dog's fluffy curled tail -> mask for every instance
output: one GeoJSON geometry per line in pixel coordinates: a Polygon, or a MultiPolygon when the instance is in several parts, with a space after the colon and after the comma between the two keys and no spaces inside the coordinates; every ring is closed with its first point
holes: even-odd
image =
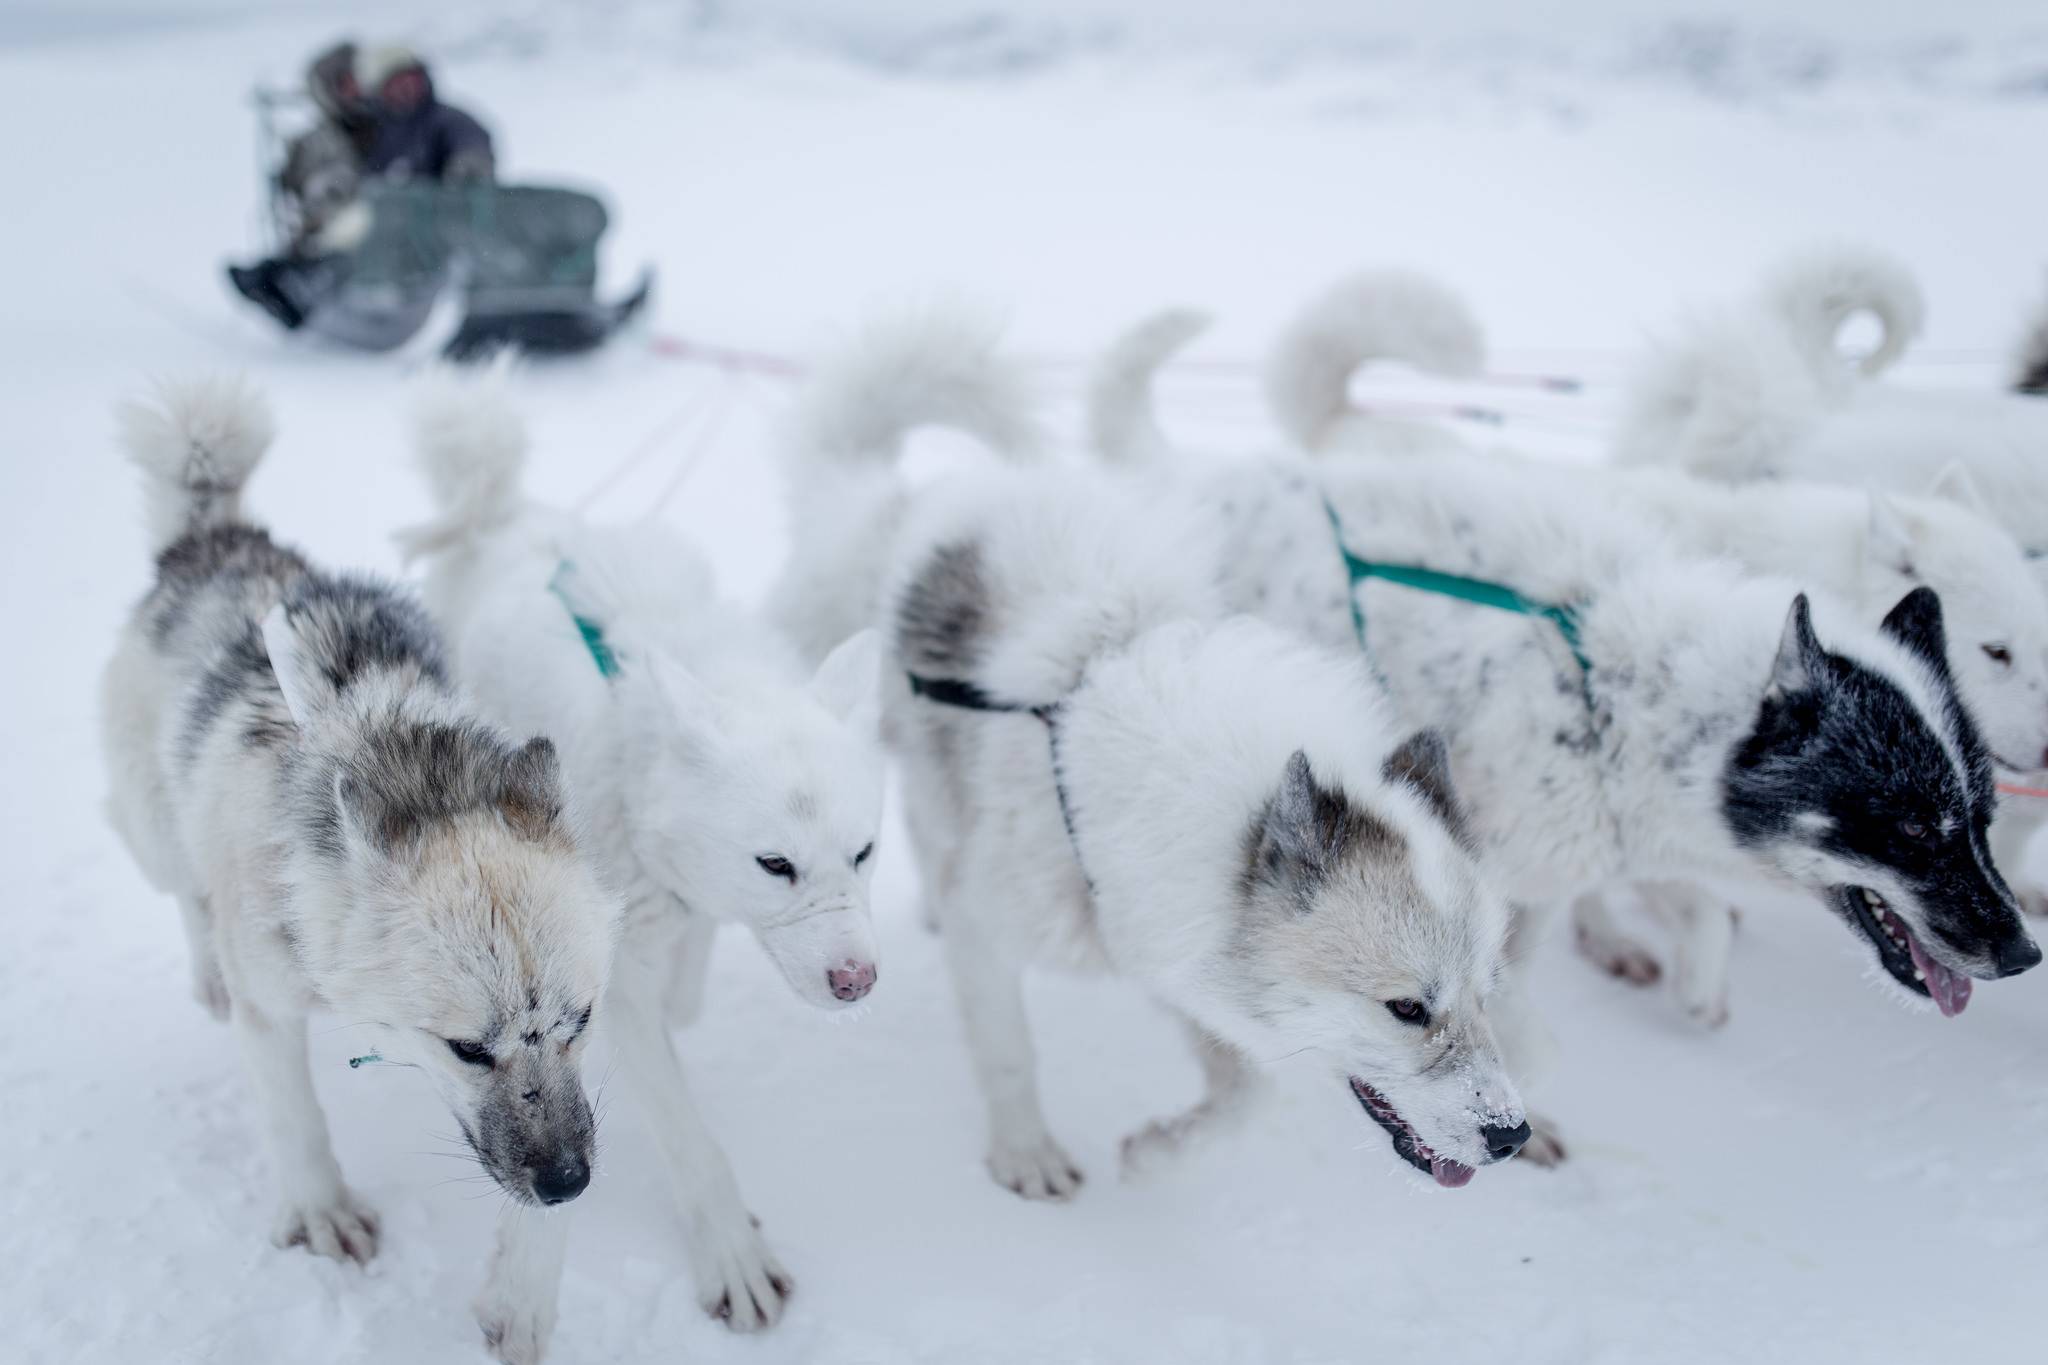
{"type": "Polygon", "coordinates": [[[427,376],[416,393],[411,413],[417,463],[426,479],[436,507],[434,520],[398,532],[394,538],[406,560],[447,550],[506,524],[522,503],[522,477],[528,449],[528,432],[511,396],[512,366],[507,357],[479,369],[438,368],[427,376]]]}
{"type": "Polygon", "coordinates": [[[255,388],[239,377],[212,377],[163,385],[153,401],[130,401],[117,411],[122,445],[128,457],[144,474],[145,515],[153,554],[184,537],[241,519],[240,495],[245,483],[274,439],[274,421],[267,403],[255,388]]]}
{"type": "Polygon", "coordinates": [[[1171,446],[1158,422],[1152,384],[1158,369],[1211,323],[1209,315],[1193,309],[1170,309],[1147,317],[1117,339],[1106,352],[1090,380],[1087,409],[1090,444],[1101,457],[1113,463],[1136,463],[1166,455],[1171,446]]]}
{"type": "Polygon", "coordinates": [[[1883,331],[1878,346],[1859,360],[1857,367],[1864,376],[1877,375],[1896,361],[1921,331],[1925,315],[1925,300],[1909,269],[1901,261],[1874,250],[1848,244],[1812,249],[1779,265],[1765,280],[1762,302],[1789,330],[1802,356],[1823,375],[1842,366],[1838,342],[1842,326],[1861,313],[1873,315],[1883,331]]]}
{"type": "Polygon", "coordinates": [[[998,330],[983,318],[958,311],[935,311],[876,323],[816,369],[799,397],[785,442],[792,546],[784,573],[770,597],[769,612],[813,664],[854,631],[875,623],[879,593],[906,498],[897,466],[908,433],[922,426],[950,427],[968,434],[1006,461],[1035,459],[1044,445],[1027,382],[1016,363],[1000,351],[998,330]]]}
{"type": "Polygon", "coordinates": [[[1349,380],[1360,367],[1375,360],[1401,360],[1427,373],[1453,378],[1476,377],[1484,363],[1484,338],[1478,323],[1459,296],[1423,274],[1386,268],[1358,273],[1330,288],[1286,327],[1269,359],[1265,375],[1268,405],[1283,431],[1309,451],[1335,444],[1336,428],[1345,418],[1357,416],[1348,397],[1349,380]]]}

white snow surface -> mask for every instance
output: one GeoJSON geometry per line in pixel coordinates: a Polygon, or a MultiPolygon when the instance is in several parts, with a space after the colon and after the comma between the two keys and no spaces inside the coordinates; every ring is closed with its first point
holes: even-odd
{"type": "MultiPolygon", "coordinates": [[[[348,14],[438,46],[443,91],[489,118],[509,175],[605,186],[615,211],[607,274],[660,263],[653,331],[805,356],[846,333],[869,309],[964,294],[1007,311],[1018,345],[1055,363],[1086,355],[1144,311],[1185,302],[1220,314],[1197,358],[1247,359],[1314,288],[1363,264],[1415,265],[1464,289],[1491,331],[1495,369],[1583,376],[1579,396],[1370,378],[1366,399],[1479,402],[1508,414],[1498,434],[1564,458],[1596,457],[1622,371],[1645,337],[1815,237],[1858,237],[1899,252],[1921,273],[1933,316],[1906,377],[1968,388],[1996,383],[2048,258],[2048,82],[2036,14],[1987,3],[1916,12],[1931,38],[1832,0],[1795,26],[1772,6],[1723,6],[1707,26],[1620,29],[1611,2],[1517,44],[1489,40],[1513,6],[1480,4],[1403,45],[1333,3],[1277,6],[1272,43],[1247,41],[1246,9],[1203,3],[1208,38],[1155,36],[1161,6],[1074,1],[983,25],[983,35],[1052,34],[1047,60],[938,64],[874,56],[983,11],[892,3],[859,25],[825,4],[771,4],[744,22],[714,7],[189,5],[93,4],[0,14],[0,127],[7,127],[0,540],[14,624],[0,720],[0,830],[10,871],[0,980],[11,1044],[0,1052],[0,1359],[25,1362],[480,1362],[469,1311],[500,1197],[455,1158],[451,1121],[407,1071],[349,1067],[350,1019],[315,1021],[315,1072],[346,1172],[386,1217],[383,1253],[367,1272],[268,1246],[268,1178],[231,1039],[189,1000],[177,916],[142,880],[101,818],[93,691],[117,621],[149,576],[132,477],[112,450],[111,404],[160,375],[239,369],[273,395],[282,435],[250,493],[257,515],[329,564],[398,569],[387,535],[426,511],[403,441],[405,357],[358,357],[282,341],[225,297],[218,261],[258,245],[249,84],[283,77],[348,14]],[[1821,75],[1783,79],[1792,26],[1821,75]]],[[[828,1019],[794,1000],[750,941],[721,942],[706,1017],[679,1040],[702,1100],[799,1291],[787,1320],[762,1339],[738,1339],[698,1311],[649,1136],[623,1084],[606,1089],[601,1170],[576,1215],[553,1361],[600,1362],[1616,1362],[2042,1361],[2048,1342],[2033,1296],[2048,1271],[2048,972],[1982,989],[1956,1021],[1896,1006],[1827,911],[1747,893],[1727,1029],[1698,1035],[1663,997],[1603,979],[1555,942],[1539,972],[1561,1047],[1539,1097],[1572,1146],[1563,1169],[1497,1168],[1448,1193],[1403,1168],[1323,1060],[1271,1058],[1272,1098],[1243,1132],[1141,1186],[1116,1179],[1119,1136],[1194,1099],[1198,1073],[1164,1017],[1118,984],[1034,978],[1032,1003],[1049,1117],[1091,1178],[1071,1207],[1024,1204],[981,1171],[982,1123],[936,942],[921,927],[900,827],[889,827],[877,883],[882,985],[857,1017],[828,1019]]],[[[675,487],[660,514],[699,537],[732,590],[758,596],[785,550],[772,434],[785,389],[658,355],[641,335],[589,360],[529,372],[536,492],[571,502],[640,450],[595,510],[630,519],[675,487]]],[[[1163,385],[1168,430],[1198,447],[1252,447],[1269,439],[1251,379],[1184,369],[1163,385]]],[[[1046,364],[1047,401],[1071,432],[1079,371],[1046,364]]]]}

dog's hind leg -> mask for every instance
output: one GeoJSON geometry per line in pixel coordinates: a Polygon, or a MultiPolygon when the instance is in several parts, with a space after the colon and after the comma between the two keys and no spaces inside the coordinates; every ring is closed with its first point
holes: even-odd
{"type": "Polygon", "coordinates": [[[272,1240],[279,1247],[302,1245],[317,1255],[366,1264],[376,1253],[376,1218],[344,1184],[330,1145],[327,1125],[313,1088],[308,1059],[306,1016],[295,1012],[280,1016],[263,1013],[247,999],[236,997],[232,1013],[233,1025],[264,1116],[269,1150],[280,1189],[280,1203],[272,1240]]]}
{"type": "MultiPolygon", "coordinates": [[[[667,988],[689,966],[665,951],[648,951],[629,937],[618,952],[606,1012],[615,1051],[650,1118],[685,1225],[685,1240],[700,1305],[737,1332],[762,1329],[777,1321],[793,1288],[793,1280],[768,1249],[757,1224],[745,1206],[729,1162],[700,1115],[667,1030],[672,1011],[667,988]]],[[[684,940],[702,954],[709,951],[712,935],[708,932],[684,940]]]]}
{"type": "MultiPolygon", "coordinates": [[[[992,892],[968,914],[945,914],[941,937],[960,1006],[973,1065],[988,1106],[990,1127],[987,1165],[994,1180],[1025,1198],[1063,1200],[1072,1197],[1082,1182],[1082,1173],[1051,1135],[1044,1119],[1035,1082],[1035,1058],[1023,998],[1022,963],[988,941],[977,920],[992,897],[992,892]]],[[[974,889],[962,886],[955,893],[974,894],[974,889]]]]}
{"type": "Polygon", "coordinates": [[[540,1209],[508,1202],[500,1214],[494,1251],[486,1282],[473,1307],[487,1350],[503,1365],[539,1365],[548,1347],[556,1322],[560,1283],[569,1229],[569,1209],[540,1209]]]}
{"type": "Polygon", "coordinates": [[[1249,1109],[1249,1102],[1257,1092],[1259,1077],[1243,1054],[1183,1017],[1182,1027],[1202,1069],[1205,1085],[1203,1099],[1182,1114],[1151,1122],[1121,1142],[1121,1170],[1126,1179],[1148,1175],[1194,1144],[1208,1140],[1234,1126],[1249,1109]]]}
{"type": "Polygon", "coordinates": [[[1574,899],[1571,908],[1576,944],[1581,955],[1609,974],[1635,985],[1653,985],[1661,976],[1661,967],[1655,956],[1632,939],[1617,923],[1605,890],[1592,890],[1574,899]]]}

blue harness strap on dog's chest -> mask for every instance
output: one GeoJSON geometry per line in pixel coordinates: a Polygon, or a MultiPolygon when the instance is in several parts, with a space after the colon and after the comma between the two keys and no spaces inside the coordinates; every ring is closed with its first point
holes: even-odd
{"type": "Polygon", "coordinates": [[[576,612],[561,587],[562,576],[574,566],[566,558],[558,566],[548,585],[548,590],[562,602],[600,674],[607,679],[617,677],[621,670],[615,653],[605,640],[602,627],[596,622],[576,612]]]}
{"type": "Polygon", "coordinates": [[[1509,586],[1421,567],[1366,560],[1353,553],[1345,541],[1342,522],[1333,504],[1326,497],[1323,504],[1349,578],[1349,597],[1355,633],[1361,648],[1371,655],[1360,585],[1371,578],[1495,609],[1546,619],[1557,629],[1581,671],[1581,689],[1590,710],[1592,706],[1590,681],[1593,665],[1582,646],[1576,607],[1531,600],[1509,586]]]}

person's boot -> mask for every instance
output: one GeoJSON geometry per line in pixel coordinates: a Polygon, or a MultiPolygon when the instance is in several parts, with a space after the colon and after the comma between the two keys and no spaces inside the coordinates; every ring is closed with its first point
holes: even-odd
{"type": "Polygon", "coordinates": [[[297,330],[305,322],[305,313],[280,285],[279,276],[281,263],[273,259],[260,262],[253,266],[231,265],[226,269],[231,282],[238,293],[262,309],[288,330],[297,330]]]}

